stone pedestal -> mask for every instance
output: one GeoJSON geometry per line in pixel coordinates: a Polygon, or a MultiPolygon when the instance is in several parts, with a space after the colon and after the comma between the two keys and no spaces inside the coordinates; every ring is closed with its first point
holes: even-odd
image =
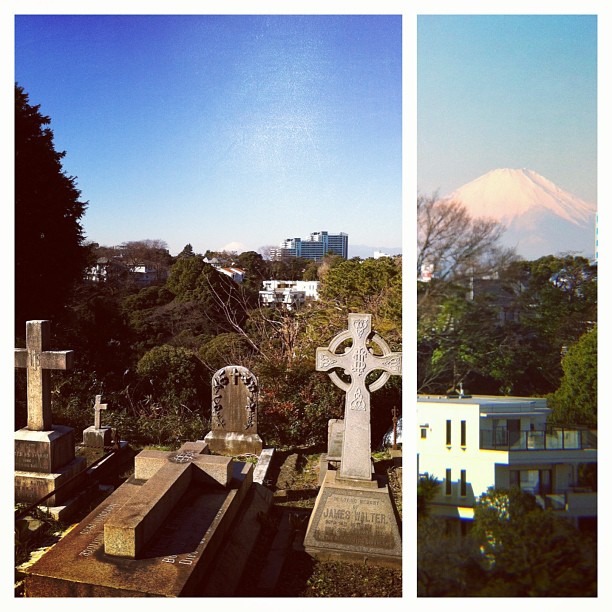
{"type": "MultiPolygon", "coordinates": [[[[15,432],[15,502],[33,503],[64,484],[72,478],[85,470],[87,461],[83,457],[75,458],[74,433],[73,428],[57,425],[48,431],[34,431],[24,428],[15,432]]],[[[56,494],[45,500],[45,504],[52,506],[61,504],[68,499],[80,483],[80,479],[76,478],[56,494]]]]}
{"type": "Polygon", "coordinates": [[[252,454],[258,455],[262,452],[263,446],[262,440],[258,434],[242,434],[234,432],[225,432],[212,430],[205,436],[204,440],[208,445],[210,451],[214,453],[234,455],[252,454]]]}
{"type": "Polygon", "coordinates": [[[83,442],[84,446],[93,447],[101,447],[110,446],[112,442],[112,431],[110,427],[106,427],[96,428],[95,426],[91,426],[84,430],[83,431],[83,442]]]}
{"type": "Polygon", "coordinates": [[[371,481],[358,482],[340,479],[338,471],[328,471],[315,503],[304,541],[304,547],[307,553],[321,561],[332,560],[343,560],[401,568],[402,543],[400,522],[390,494],[389,488],[383,477],[377,477],[371,481]]]}

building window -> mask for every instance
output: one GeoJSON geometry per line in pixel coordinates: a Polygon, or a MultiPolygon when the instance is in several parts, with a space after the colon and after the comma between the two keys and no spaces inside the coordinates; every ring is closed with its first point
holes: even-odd
{"type": "Polygon", "coordinates": [[[426,439],[427,437],[427,429],[425,428],[421,428],[421,439],[426,439]]]}
{"type": "Polygon", "coordinates": [[[466,421],[462,419],[461,424],[461,446],[466,446],[466,421]]]}
{"type": "Polygon", "coordinates": [[[467,487],[466,470],[461,470],[460,492],[460,496],[465,497],[467,494],[467,487]]]}
{"type": "Polygon", "coordinates": [[[510,470],[509,475],[509,486],[513,487],[520,487],[520,471],[518,470],[510,470]]]}
{"type": "Polygon", "coordinates": [[[509,474],[509,480],[510,486],[518,486],[522,490],[537,495],[546,495],[552,493],[552,470],[547,469],[541,470],[533,469],[527,470],[511,470],[509,474]]]}
{"type": "Polygon", "coordinates": [[[446,469],[445,493],[447,495],[451,495],[452,493],[451,469],[446,469]]]}
{"type": "Polygon", "coordinates": [[[446,445],[451,445],[451,420],[447,420],[446,423],[446,445]]]}

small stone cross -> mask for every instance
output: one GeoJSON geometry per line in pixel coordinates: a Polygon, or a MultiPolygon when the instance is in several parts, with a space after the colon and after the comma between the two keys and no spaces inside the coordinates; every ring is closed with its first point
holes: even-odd
{"type": "Polygon", "coordinates": [[[372,477],[371,462],[370,427],[370,393],[379,389],[385,384],[391,375],[401,375],[402,367],[402,352],[392,352],[386,342],[371,330],[371,315],[350,313],[348,317],[348,330],[342,332],[335,337],[327,348],[316,348],[316,371],[325,371],[342,368],[345,374],[351,378],[351,382],[347,383],[334,372],[328,374],[333,383],[346,392],[345,405],[345,428],[340,469],[340,478],[371,481],[372,477]],[[365,380],[368,374],[375,370],[383,370],[382,375],[367,388],[365,380]],[[382,350],[382,356],[374,355],[367,345],[368,339],[382,350]],[[352,346],[346,348],[343,354],[336,353],[337,348],[348,339],[352,339],[352,346]]]}
{"type": "Polygon", "coordinates": [[[68,370],[72,368],[74,351],[51,351],[45,350],[50,340],[50,320],[35,320],[26,322],[26,349],[19,348],[15,349],[15,367],[27,369],[27,429],[34,431],[52,431],[50,370],[68,370]]]}
{"type": "Polygon", "coordinates": [[[106,410],[108,406],[107,404],[100,404],[102,395],[96,395],[95,404],[94,406],[95,412],[94,429],[101,429],[101,410],[106,410]]]}

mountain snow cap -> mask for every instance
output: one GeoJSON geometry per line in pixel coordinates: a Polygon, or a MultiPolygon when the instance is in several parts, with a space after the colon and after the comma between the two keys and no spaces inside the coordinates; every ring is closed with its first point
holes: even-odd
{"type": "Polygon", "coordinates": [[[592,223],[596,210],[595,206],[559,188],[552,182],[534,171],[525,168],[519,169],[504,168],[491,171],[458,189],[443,199],[457,201],[463,204],[473,217],[489,217],[508,225],[517,218],[537,209],[545,210],[575,225],[583,227],[592,223]]]}

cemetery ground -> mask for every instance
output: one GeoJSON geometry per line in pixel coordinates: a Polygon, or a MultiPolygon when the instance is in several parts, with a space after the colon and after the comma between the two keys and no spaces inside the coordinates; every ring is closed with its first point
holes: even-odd
{"type": "MultiPolygon", "coordinates": [[[[264,484],[273,492],[272,504],[268,512],[258,517],[261,523],[261,531],[247,562],[236,597],[402,597],[402,570],[344,562],[319,562],[304,551],[303,543],[307,525],[319,488],[319,458],[326,448],[322,447],[295,448],[276,450],[264,484]]],[[[19,566],[31,564],[65,535],[109,494],[113,487],[117,487],[130,476],[133,470],[131,459],[140,449],[133,449],[116,475],[104,483],[98,496],[67,523],[58,523],[37,510],[35,520],[19,521],[16,527],[16,557],[15,596],[23,596],[23,575],[19,566]]],[[[389,451],[372,453],[376,474],[386,474],[400,518],[402,511],[401,463],[393,459],[389,451]]],[[[98,458],[99,452],[81,449],[89,464],[98,458]]],[[[245,455],[236,458],[242,461],[256,461],[255,457],[245,455]]],[[[161,450],[176,450],[164,446],[161,450]]]]}

